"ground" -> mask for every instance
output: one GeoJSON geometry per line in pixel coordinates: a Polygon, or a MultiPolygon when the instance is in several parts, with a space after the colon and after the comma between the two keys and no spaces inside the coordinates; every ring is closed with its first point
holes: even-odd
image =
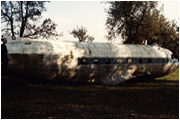
{"type": "Polygon", "coordinates": [[[107,118],[111,119],[116,118],[121,119],[126,118],[174,118],[179,119],[179,70],[170,75],[146,82],[129,82],[120,84],[115,86],[108,85],[101,85],[87,84],[81,85],[75,84],[70,84],[40,83],[29,81],[22,79],[15,79],[4,77],[2,77],[1,82],[1,118],[6,118],[10,119],[14,118],[19,119],[34,118],[38,119],[39,118],[60,118],[69,118],[71,119],[76,118],[80,119],[81,118],[91,119],[96,118],[107,118]]]}

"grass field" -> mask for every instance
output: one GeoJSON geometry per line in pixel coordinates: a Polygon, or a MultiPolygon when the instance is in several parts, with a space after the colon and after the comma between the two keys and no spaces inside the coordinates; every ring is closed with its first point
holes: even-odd
{"type": "Polygon", "coordinates": [[[109,119],[118,118],[118,119],[129,118],[179,118],[179,69],[170,75],[164,77],[158,78],[156,80],[145,82],[136,82],[124,83],[116,86],[104,85],[96,85],[90,84],[82,85],[74,84],[76,85],[68,84],[56,84],[52,83],[48,84],[44,83],[36,83],[28,82],[24,80],[20,79],[4,78],[1,79],[1,118],[9,119],[14,118],[18,119],[22,118],[26,119],[27,118],[60,118],[58,119],[65,118],[80,118],[111,118],[109,119]]]}

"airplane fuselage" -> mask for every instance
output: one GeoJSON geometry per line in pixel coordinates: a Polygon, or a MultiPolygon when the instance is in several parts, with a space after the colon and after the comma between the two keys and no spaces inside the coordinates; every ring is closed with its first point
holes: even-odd
{"type": "Polygon", "coordinates": [[[69,81],[73,82],[77,81],[82,82],[96,82],[106,84],[117,84],[123,81],[140,76],[145,76],[158,77],[166,75],[172,72],[178,68],[178,61],[172,58],[172,52],[166,49],[157,46],[141,45],[126,45],[107,43],[91,43],[69,42],[63,42],[50,40],[46,41],[40,40],[23,39],[12,41],[7,43],[9,63],[8,64],[8,70],[11,75],[21,76],[35,78],[40,78],[49,80],[56,79],[63,81],[69,81]]]}

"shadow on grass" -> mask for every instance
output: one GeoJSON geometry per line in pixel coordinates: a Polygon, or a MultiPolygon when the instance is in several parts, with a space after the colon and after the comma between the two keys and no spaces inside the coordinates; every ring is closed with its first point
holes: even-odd
{"type": "Polygon", "coordinates": [[[140,81],[131,81],[114,86],[110,85],[85,84],[73,83],[64,83],[57,81],[43,81],[22,79],[6,78],[2,77],[1,84],[1,117],[10,119],[17,118],[21,118],[25,119],[28,118],[35,119],[42,118],[40,119],[53,118],[71,118],[69,119],[78,118],[76,119],[84,118],[88,119],[99,118],[107,118],[111,119],[116,118],[120,119],[127,118],[179,118],[179,85],[178,81],[170,80],[162,80],[140,81]]]}

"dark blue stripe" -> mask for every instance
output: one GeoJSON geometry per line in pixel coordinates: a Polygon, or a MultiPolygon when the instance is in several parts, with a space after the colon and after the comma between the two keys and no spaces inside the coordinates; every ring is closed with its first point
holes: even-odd
{"type": "Polygon", "coordinates": [[[78,65],[83,65],[98,64],[146,64],[159,63],[167,63],[169,60],[167,58],[95,58],[81,57],[83,58],[78,58],[78,65]],[[128,63],[128,59],[129,59],[129,63],[128,63]],[[120,63],[117,61],[121,61],[120,63]]]}

